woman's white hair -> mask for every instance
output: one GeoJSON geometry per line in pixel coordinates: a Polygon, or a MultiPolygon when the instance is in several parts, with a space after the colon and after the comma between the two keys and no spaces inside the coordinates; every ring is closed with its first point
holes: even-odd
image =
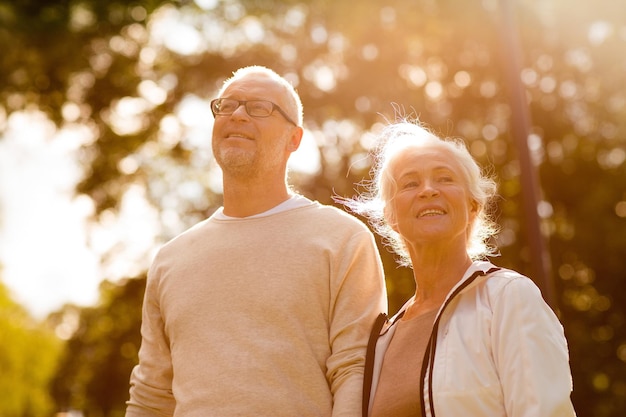
{"type": "Polygon", "coordinates": [[[495,181],[483,173],[463,142],[459,139],[450,138],[442,139],[432,133],[416,121],[402,120],[384,127],[379,135],[378,144],[373,151],[373,165],[370,173],[372,179],[361,184],[366,191],[351,199],[337,199],[352,211],[367,218],[374,229],[399,257],[398,262],[404,266],[413,266],[403,239],[389,224],[385,215],[385,209],[396,193],[396,185],[390,168],[398,156],[408,151],[418,151],[425,148],[436,148],[443,149],[450,153],[459,164],[471,198],[479,204],[477,214],[469,229],[467,253],[473,260],[496,254],[496,248],[488,244],[488,240],[497,233],[498,227],[490,218],[488,211],[489,204],[495,195],[497,187],[495,181]]]}

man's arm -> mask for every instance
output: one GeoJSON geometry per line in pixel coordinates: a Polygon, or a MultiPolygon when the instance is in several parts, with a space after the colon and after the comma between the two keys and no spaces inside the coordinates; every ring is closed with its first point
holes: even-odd
{"type": "Polygon", "coordinates": [[[142,323],[141,328],[142,342],[139,354],[139,364],[133,369],[130,379],[130,398],[127,404],[126,417],[143,417],[172,416],[176,405],[172,390],[172,363],[168,340],[165,334],[164,325],[158,300],[156,273],[156,269],[154,265],[149,272],[142,313],[142,323]]]}
{"type": "Polygon", "coordinates": [[[364,226],[364,231],[353,235],[339,255],[338,266],[331,272],[336,275],[331,277],[334,302],[331,308],[330,339],[332,353],[327,362],[327,377],[334,397],[333,417],[361,416],[363,374],[367,345],[371,328],[379,314],[387,311],[387,299],[381,260],[372,234],[364,226]]]}

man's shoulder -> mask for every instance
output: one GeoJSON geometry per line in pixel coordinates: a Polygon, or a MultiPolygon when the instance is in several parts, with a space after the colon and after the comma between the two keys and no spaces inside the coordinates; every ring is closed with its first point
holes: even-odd
{"type": "Polygon", "coordinates": [[[338,207],[328,204],[321,203],[314,200],[309,207],[314,214],[324,218],[328,221],[332,221],[343,224],[349,225],[351,224],[357,227],[366,227],[365,223],[353,215],[345,211],[338,207]]]}
{"type": "Polygon", "coordinates": [[[204,233],[203,229],[205,229],[210,223],[210,218],[207,218],[187,228],[177,235],[174,236],[162,245],[160,252],[169,248],[174,248],[192,243],[200,238],[204,233]]]}

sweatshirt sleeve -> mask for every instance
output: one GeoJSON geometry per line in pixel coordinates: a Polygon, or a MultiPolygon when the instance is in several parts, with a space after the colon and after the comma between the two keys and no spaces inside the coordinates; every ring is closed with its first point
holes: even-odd
{"type": "Polygon", "coordinates": [[[387,301],[381,260],[372,234],[363,225],[363,230],[353,235],[337,253],[336,258],[331,266],[331,305],[329,329],[329,339],[331,346],[331,354],[327,361],[327,376],[333,396],[333,417],[361,416],[363,372],[368,338],[371,328],[379,314],[387,311],[387,301]]]}
{"type": "Polygon", "coordinates": [[[534,416],[553,417],[576,416],[570,398],[572,386],[568,349],[562,325],[552,310],[544,301],[538,288],[530,279],[520,275],[510,280],[503,288],[494,303],[492,336],[494,358],[501,380],[507,416],[514,417],[530,417],[534,416]]]}
{"type": "Polygon", "coordinates": [[[156,259],[149,272],[142,311],[142,323],[141,328],[142,342],[139,352],[139,364],[133,369],[130,379],[130,398],[127,404],[126,417],[140,417],[173,416],[175,407],[175,401],[172,391],[172,363],[168,339],[165,333],[164,325],[161,313],[158,292],[158,269],[156,259]]]}

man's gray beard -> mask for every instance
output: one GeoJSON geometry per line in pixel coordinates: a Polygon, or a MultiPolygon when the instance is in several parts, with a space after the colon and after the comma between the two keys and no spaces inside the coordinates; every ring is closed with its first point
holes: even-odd
{"type": "Polygon", "coordinates": [[[219,157],[215,157],[224,174],[245,179],[249,179],[272,172],[284,170],[284,162],[279,155],[273,155],[257,151],[246,151],[241,149],[231,148],[226,148],[219,153],[219,157]]]}
{"type": "Polygon", "coordinates": [[[235,176],[252,176],[255,172],[255,156],[254,154],[237,149],[226,149],[221,151],[219,157],[216,156],[216,160],[224,173],[235,176]]]}

